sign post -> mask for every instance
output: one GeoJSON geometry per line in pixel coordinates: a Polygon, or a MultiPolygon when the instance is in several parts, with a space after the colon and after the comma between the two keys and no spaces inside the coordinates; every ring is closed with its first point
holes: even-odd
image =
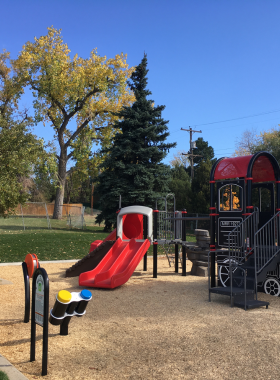
{"type": "Polygon", "coordinates": [[[29,322],[30,314],[30,285],[28,272],[27,265],[24,261],[22,264],[23,273],[25,288],[25,306],[24,319],[24,323],[28,323],[29,322]]]}
{"type": "Polygon", "coordinates": [[[42,376],[48,375],[47,374],[48,344],[48,323],[49,301],[49,281],[47,273],[44,268],[37,268],[33,276],[32,291],[32,300],[31,323],[31,340],[30,357],[30,361],[35,361],[35,353],[36,331],[36,323],[43,328],[43,341],[42,364],[42,376]]]}

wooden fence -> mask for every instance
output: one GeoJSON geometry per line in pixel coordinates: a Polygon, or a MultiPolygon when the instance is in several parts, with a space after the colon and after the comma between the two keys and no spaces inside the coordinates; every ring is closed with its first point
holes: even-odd
{"type": "MultiPolygon", "coordinates": [[[[26,204],[22,205],[22,212],[21,209],[21,205],[18,205],[16,209],[16,215],[33,216],[46,216],[46,207],[49,217],[52,217],[54,209],[54,203],[49,204],[41,203],[29,203],[27,202],[26,204]]],[[[81,215],[81,208],[84,206],[81,204],[63,204],[62,212],[62,216],[68,216],[69,214],[74,215],[81,215]]]]}

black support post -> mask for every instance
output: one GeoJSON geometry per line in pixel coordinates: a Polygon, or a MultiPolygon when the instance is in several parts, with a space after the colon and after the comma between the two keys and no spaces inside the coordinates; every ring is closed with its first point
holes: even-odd
{"type": "Polygon", "coordinates": [[[24,261],[22,264],[22,265],[24,281],[25,289],[25,306],[24,319],[24,323],[28,323],[30,318],[30,282],[28,272],[27,265],[24,261]]]}
{"type": "MultiPolygon", "coordinates": [[[[277,214],[280,210],[280,182],[278,179],[276,182],[276,212],[277,214]]],[[[279,220],[277,220],[277,240],[280,241],[280,237],[279,224],[279,220]]]]}
{"type": "Polygon", "coordinates": [[[179,258],[179,248],[178,244],[175,244],[175,273],[178,273],[179,271],[179,264],[178,266],[179,258]]]}
{"type": "Polygon", "coordinates": [[[184,243],[186,242],[186,220],[183,219],[187,217],[187,213],[186,210],[183,210],[182,213],[182,243],[183,241],[182,248],[182,276],[186,276],[186,247],[184,243]]]}
{"type": "Polygon", "coordinates": [[[48,325],[49,303],[49,281],[47,273],[44,268],[37,268],[33,276],[32,291],[32,300],[31,323],[31,334],[30,357],[30,361],[35,361],[35,355],[36,333],[36,324],[42,325],[43,329],[43,338],[42,361],[42,376],[48,375],[47,374],[48,348],[48,325]],[[38,287],[37,280],[40,275],[41,286],[40,284],[38,287]],[[37,294],[38,289],[41,293],[42,288],[44,293],[37,294]],[[37,314],[37,317],[34,315],[37,314]]]}
{"type": "Polygon", "coordinates": [[[276,211],[279,210],[280,210],[280,181],[276,181],[276,211]]]}
{"type": "Polygon", "coordinates": [[[73,316],[68,316],[64,318],[63,321],[60,326],[60,335],[67,336],[68,334],[68,328],[70,321],[72,317],[73,316]]]}
{"type": "Polygon", "coordinates": [[[157,247],[158,249],[157,234],[158,216],[158,210],[153,210],[154,214],[153,215],[153,253],[153,278],[157,278],[157,247]]]}
{"type": "Polygon", "coordinates": [[[211,279],[210,284],[211,287],[216,287],[216,262],[215,256],[216,246],[215,242],[216,224],[216,216],[217,216],[215,204],[215,181],[211,179],[210,184],[210,253],[211,251],[210,258],[210,275],[211,279]]]}

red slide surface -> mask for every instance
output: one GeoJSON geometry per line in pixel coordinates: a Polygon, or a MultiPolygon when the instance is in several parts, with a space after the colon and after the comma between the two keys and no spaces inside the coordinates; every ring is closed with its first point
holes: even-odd
{"type": "Polygon", "coordinates": [[[106,255],[93,270],[80,274],[79,279],[79,286],[102,288],[115,288],[127,282],[131,276],[144,255],[147,251],[150,245],[149,240],[140,241],[136,241],[136,239],[132,239],[129,241],[122,241],[119,237],[106,255]]]}

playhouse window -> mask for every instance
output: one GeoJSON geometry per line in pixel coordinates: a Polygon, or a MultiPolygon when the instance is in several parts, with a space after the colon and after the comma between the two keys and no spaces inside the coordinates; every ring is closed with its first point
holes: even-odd
{"type": "Polygon", "coordinates": [[[221,188],[219,194],[219,210],[222,211],[241,211],[242,209],[242,189],[239,185],[229,184],[231,185],[226,185],[221,188]]]}
{"type": "Polygon", "coordinates": [[[268,188],[262,187],[257,187],[259,188],[254,188],[252,191],[252,205],[258,207],[260,212],[271,212],[271,207],[272,201],[271,196],[271,192],[268,188]]]}

